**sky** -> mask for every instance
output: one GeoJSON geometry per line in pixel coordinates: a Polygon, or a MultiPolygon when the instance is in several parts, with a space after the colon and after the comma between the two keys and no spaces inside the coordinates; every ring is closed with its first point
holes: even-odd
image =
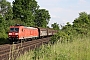
{"type": "MultiPolygon", "coordinates": [[[[73,21],[77,18],[78,18],[80,12],[87,12],[85,13],[90,14],[90,0],[35,0],[37,1],[39,6],[40,6],[40,9],[44,9],[48,10],[51,17],[50,21],[48,25],[51,26],[51,24],[55,23],[59,24],[64,25],[68,22],[70,22],[72,24],[73,21]]],[[[15,0],[6,0],[10,2],[11,2],[15,0]]]]}

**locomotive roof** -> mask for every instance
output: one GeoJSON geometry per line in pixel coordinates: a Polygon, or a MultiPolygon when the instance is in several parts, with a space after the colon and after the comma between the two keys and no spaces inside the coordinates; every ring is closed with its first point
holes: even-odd
{"type": "Polygon", "coordinates": [[[22,27],[30,29],[38,29],[33,27],[32,27],[20,26],[9,26],[14,28],[15,27],[20,28],[18,27],[22,27]]]}
{"type": "Polygon", "coordinates": [[[36,29],[38,28],[31,27],[27,27],[23,26],[26,28],[32,29],[36,29]]]}

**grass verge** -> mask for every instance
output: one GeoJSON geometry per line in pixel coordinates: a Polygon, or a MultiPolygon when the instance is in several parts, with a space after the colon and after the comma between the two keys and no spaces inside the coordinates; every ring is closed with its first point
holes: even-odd
{"type": "Polygon", "coordinates": [[[67,43],[63,43],[59,42],[53,45],[49,44],[47,45],[43,45],[38,49],[36,49],[32,51],[28,52],[23,55],[22,55],[16,59],[19,60],[89,60],[90,58],[90,52],[89,54],[90,50],[90,45],[89,47],[90,43],[90,38],[86,37],[82,38],[77,38],[72,42],[67,43]]]}

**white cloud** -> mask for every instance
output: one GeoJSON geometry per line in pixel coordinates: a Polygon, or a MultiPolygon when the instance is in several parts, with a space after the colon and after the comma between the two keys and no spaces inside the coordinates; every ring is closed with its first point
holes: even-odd
{"type": "Polygon", "coordinates": [[[77,3],[82,4],[86,4],[88,2],[85,0],[79,0],[79,2],[77,3]]]}

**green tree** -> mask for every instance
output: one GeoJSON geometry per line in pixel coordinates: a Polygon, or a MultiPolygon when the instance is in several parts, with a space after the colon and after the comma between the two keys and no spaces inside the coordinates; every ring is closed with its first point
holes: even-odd
{"type": "Polygon", "coordinates": [[[15,19],[19,19],[24,22],[25,22],[27,26],[34,26],[35,22],[34,24],[36,10],[40,7],[39,6],[35,0],[15,0],[15,2],[13,2],[13,18],[15,19]]]}
{"type": "Polygon", "coordinates": [[[83,34],[87,34],[88,33],[88,29],[90,29],[89,27],[90,25],[89,15],[85,12],[81,12],[80,14],[79,12],[79,17],[74,20],[73,25],[74,28],[78,33],[83,34]]]}
{"type": "Polygon", "coordinates": [[[59,28],[59,24],[55,23],[50,26],[53,27],[53,29],[57,30],[61,30],[59,28]]]}
{"type": "Polygon", "coordinates": [[[5,21],[2,16],[1,14],[0,16],[0,38],[6,38],[6,33],[4,28],[5,26],[5,23],[4,25],[5,21]]]}
{"type": "Polygon", "coordinates": [[[65,26],[63,26],[62,30],[69,35],[70,33],[71,35],[71,31],[73,30],[72,27],[72,26],[68,21],[65,26]]]}
{"type": "Polygon", "coordinates": [[[50,15],[48,11],[49,10],[44,9],[40,9],[36,11],[35,18],[34,23],[35,21],[35,26],[42,27],[47,27],[48,22],[49,24],[50,19],[50,15]]]}
{"type": "Polygon", "coordinates": [[[13,12],[12,13],[12,8],[10,2],[9,2],[5,0],[1,0],[0,2],[1,10],[0,12],[5,19],[6,20],[11,20],[13,16],[12,14],[13,12]]]}
{"type": "Polygon", "coordinates": [[[90,14],[88,14],[88,18],[90,21],[90,14]]]}

